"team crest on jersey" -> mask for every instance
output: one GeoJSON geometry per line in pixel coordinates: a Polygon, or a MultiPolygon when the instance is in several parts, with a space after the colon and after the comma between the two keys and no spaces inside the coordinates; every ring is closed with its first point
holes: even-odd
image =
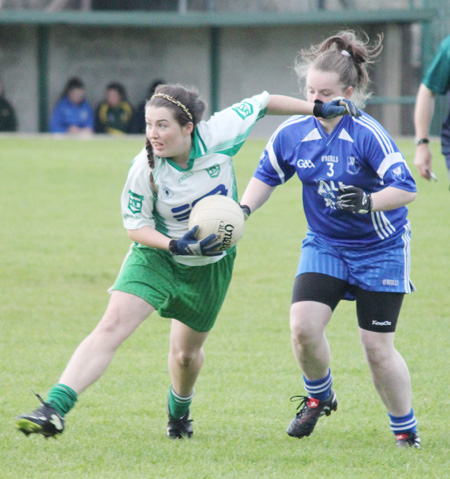
{"type": "Polygon", "coordinates": [[[215,178],[219,176],[221,169],[220,171],[220,167],[217,163],[216,165],[206,169],[207,172],[211,178],[215,178]]]}
{"type": "Polygon", "coordinates": [[[165,200],[170,198],[173,196],[173,192],[166,186],[164,184],[161,188],[161,198],[165,200]]]}
{"type": "Polygon", "coordinates": [[[232,108],[242,119],[244,119],[249,116],[253,114],[253,105],[247,102],[243,102],[236,107],[232,108]]]}
{"type": "Polygon", "coordinates": [[[402,182],[404,182],[406,179],[406,174],[403,165],[400,164],[400,165],[396,167],[392,170],[393,178],[402,182]]]}
{"type": "Polygon", "coordinates": [[[129,190],[129,196],[128,209],[134,214],[136,214],[141,213],[142,209],[143,202],[144,196],[138,194],[133,192],[132,190],[129,190]]]}
{"type": "Polygon", "coordinates": [[[361,164],[359,162],[356,157],[350,156],[352,157],[347,157],[347,162],[346,169],[347,173],[351,174],[352,175],[357,175],[359,172],[361,168],[361,164]]]}

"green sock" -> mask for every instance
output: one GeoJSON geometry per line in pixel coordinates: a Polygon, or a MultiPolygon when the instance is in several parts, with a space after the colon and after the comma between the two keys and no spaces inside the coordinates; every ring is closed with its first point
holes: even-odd
{"type": "Polygon", "coordinates": [[[62,384],[55,384],[50,391],[46,402],[50,403],[55,410],[63,417],[73,408],[78,398],[77,394],[74,390],[67,386],[62,384]]]}
{"type": "Polygon", "coordinates": [[[182,397],[178,395],[174,392],[173,388],[171,385],[168,397],[169,408],[171,415],[175,418],[179,418],[183,416],[188,410],[192,402],[194,394],[194,390],[189,397],[182,397]]]}

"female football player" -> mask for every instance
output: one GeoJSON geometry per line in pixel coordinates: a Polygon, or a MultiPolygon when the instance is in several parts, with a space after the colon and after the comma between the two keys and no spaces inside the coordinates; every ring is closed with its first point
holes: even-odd
{"type": "MultiPolygon", "coordinates": [[[[290,323],[293,353],[302,373],[307,396],[296,396],[300,401],[297,414],[288,426],[287,434],[300,438],[311,434],[320,416],[329,414],[338,407],[333,387],[330,368],[330,348],[324,332],[340,299],[355,299],[361,341],[375,387],[387,409],[397,445],[421,448],[416,428],[417,423],[411,404],[411,385],[407,365],[394,346],[394,334],[404,294],[412,291],[413,287],[409,279],[410,263],[410,226],[405,205],[416,199],[416,186],[403,156],[383,127],[366,113],[359,117],[348,117],[328,119],[294,115],[280,126],[268,143],[258,167],[241,200],[253,213],[267,200],[274,188],[297,174],[303,185],[303,205],[308,225],[308,232],[302,244],[301,256],[293,288],[290,323]]],[[[301,53],[296,72],[305,81],[307,101],[326,102],[339,96],[355,99],[357,106],[367,98],[369,81],[367,67],[382,51],[382,36],[372,46],[367,38],[358,38],[352,31],[343,31],[301,53]]]]}
{"type": "Polygon", "coordinates": [[[190,437],[193,433],[190,406],[194,393],[194,386],[204,360],[203,344],[216,319],[230,283],[236,248],[220,253],[213,250],[220,244],[214,234],[200,241],[195,238],[195,228],[188,232],[188,217],[193,206],[202,197],[219,194],[238,199],[232,158],[241,147],[257,120],[267,114],[314,114],[328,118],[349,113],[355,115],[360,114],[351,102],[336,100],[319,106],[296,99],[264,92],[221,111],[206,121],[200,121],[206,105],[195,92],[178,85],[160,85],[145,107],[146,146],[133,161],[122,195],[123,222],[133,243],[111,291],[109,304],[102,319],[92,333],[79,345],[58,382],[51,390],[46,401],[36,410],[17,419],[17,427],[26,434],[38,433],[48,437],[63,432],[65,416],[73,407],[80,393],[103,375],[118,348],[155,309],[163,317],[172,319],[169,353],[169,370],[172,382],[168,396],[168,438],[190,437]]]}

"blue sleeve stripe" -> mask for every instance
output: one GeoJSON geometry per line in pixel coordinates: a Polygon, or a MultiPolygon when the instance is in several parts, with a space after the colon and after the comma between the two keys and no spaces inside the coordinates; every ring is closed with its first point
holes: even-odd
{"type": "Polygon", "coordinates": [[[380,145],[383,151],[386,156],[389,154],[394,152],[394,148],[390,139],[377,123],[367,117],[363,116],[359,118],[354,118],[354,121],[370,130],[373,134],[380,145]]]}
{"type": "Polygon", "coordinates": [[[275,152],[273,148],[273,141],[270,141],[266,149],[269,160],[274,170],[277,174],[279,178],[281,183],[285,183],[285,175],[283,171],[280,167],[275,152]]]}

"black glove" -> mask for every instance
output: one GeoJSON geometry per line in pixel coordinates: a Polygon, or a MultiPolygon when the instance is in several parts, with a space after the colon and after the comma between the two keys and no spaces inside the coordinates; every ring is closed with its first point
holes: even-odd
{"type": "Polygon", "coordinates": [[[351,212],[365,214],[371,212],[372,208],[372,202],[371,195],[366,193],[361,189],[357,187],[353,186],[340,186],[338,192],[336,206],[339,209],[351,212]]]}
{"type": "Polygon", "coordinates": [[[249,206],[245,205],[239,204],[240,207],[243,212],[245,221],[247,221],[247,220],[251,213],[251,210],[249,206]]]}
{"type": "Polygon", "coordinates": [[[361,116],[361,112],[352,101],[343,98],[324,103],[319,100],[314,101],[315,104],[313,109],[313,113],[315,117],[320,117],[326,119],[330,119],[334,118],[338,116],[349,115],[355,117],[361,116]]]}
{"type": "Polygon", "coordinates": [[[203,256],[217,256],[222,254],[222,252],[217,250],[222,244],[222,242],[218,240],[216,235],[212,234],[201,240],[197,240],[195,236],[199,226],[197,225],[186,233],[183,237],[178,240],[170,240],[169,249],[172,254],[180,255],[203,256]]]}

